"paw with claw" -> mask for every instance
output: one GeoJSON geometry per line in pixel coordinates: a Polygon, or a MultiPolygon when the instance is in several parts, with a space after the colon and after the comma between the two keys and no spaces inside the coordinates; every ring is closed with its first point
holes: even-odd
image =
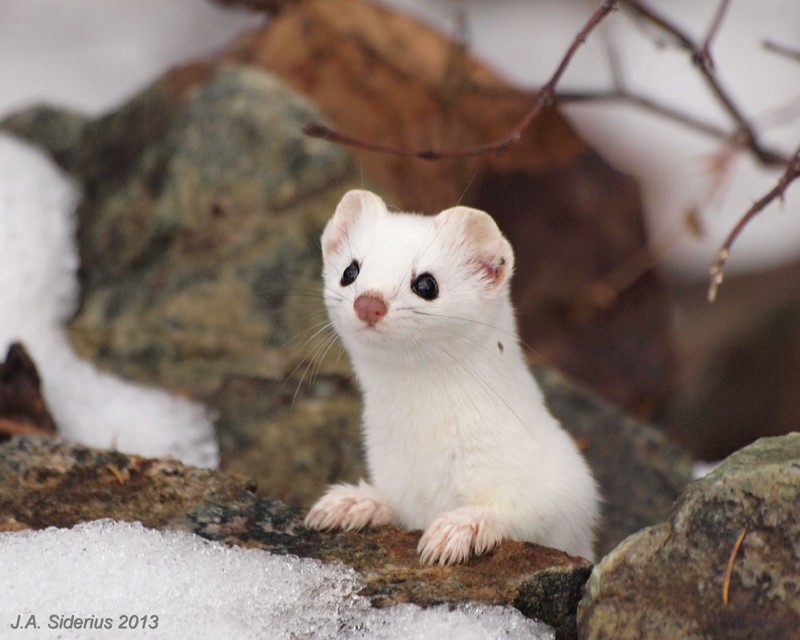
{"type": "Polygon", "coordinates": [[[496,547],[504,537],[495,514],[492,510],[481,507],[464,507],[440,514],[425,531],[417,547],[421,563],[427,565],[438,563],[441,565],[465,563],[471,555],[480,555],[496,547]]]}
{"type": "Polygon", "coordinates": [[[369,484],[362,480],[358,485],[342,484],[330,486],[327,491],[312,507],[306,516],[304,523],[307,528],[319,530],[328,530],[340,528],[349,531],[358,530],[368,526],[380,526],[393,522],[393,513],[379,492],[369,484]]]}

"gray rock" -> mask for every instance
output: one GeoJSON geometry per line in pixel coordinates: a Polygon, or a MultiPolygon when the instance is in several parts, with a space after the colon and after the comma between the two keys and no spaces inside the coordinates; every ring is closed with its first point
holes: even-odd
{"type": "Polygon", "coordinates": [[[81,152],[81,140],[91,120],[82,114],[48,105],[39,105],[10,116],[0,121],[0,129],[26,139],[30,142],[44,148],[62,168],[69,172],[74,172],[81,152]]]}
{"type": "Polygon", "coordinates": [[[302,126],[321,117],[316,108],[277,77],[248,65],[195,64],[171,71],[117,111],[90,123],[50,109],[36,108],[7,120],[6,125],[17,134],[44,145],[82,184],[84,197],[78,209],[82,299],[68,330],[78,353],[125,377],[191,395],[215,409],[224,466],[253,476],[266,493],[298,503],[332,479],[360,465],[359,450],[346,435],[358,430],[354,396],[334,392],[351,388],[344,366],[333,357],[316,359],[312,376],[305,361],[326,336],[312,337],[324,316],[321,301],[319,235],[343,192],[362,183],[342,147],[303,135],[302,126]]]}
{"type": "Polygon", "coordinates": [[[679,638],[683,639],[728,638],[795,638],[800,627],[800,521],[798,517],[800,477],[800,433],[780,437],[764,438],[727,458],[714,472],[687,487],[669,520],[630,536],[594,568],[578,613],[580,638],[679,638]],[[725,574],[732,557],[730,580],[725,574]],[[740,535],[744,535],[740,548],[735,547],[740,535]]]}

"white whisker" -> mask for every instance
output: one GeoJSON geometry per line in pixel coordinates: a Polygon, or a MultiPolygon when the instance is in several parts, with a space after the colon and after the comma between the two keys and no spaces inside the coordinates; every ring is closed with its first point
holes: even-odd
{"type": "Polygon", "coordinates": [[[495,325],[475,319],[426,311],[413,307],[408,307],[408,310],[418,315],[433,317],[473,324],[486,327],[500,333],[506,337],[510,338],[515,342],[536,355],[535,349],[522,340],[516,332],[503,329],[495,325]]]}
{"type": "Polygon", "coordinates": [[[490,393],[493,397],[501,402],[515,417],[524,428],[525,423],[512,406],[508,402],[504,396],[495,388],[487,382],[484,378],[469,367],[465,366],[461,361],[443,347],[438,345],[438,350],[443,353],[454,363],[460,366],[461,370],[478,383],[480,388],[490,393]]]}

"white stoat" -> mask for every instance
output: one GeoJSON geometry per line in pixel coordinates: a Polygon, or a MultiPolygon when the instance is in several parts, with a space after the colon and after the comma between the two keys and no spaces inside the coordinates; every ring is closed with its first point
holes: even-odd
{"type": "Polygon", "coordinates": [[[488,213],[459,205],[432,217],[405,213],[389,213],[381,198],[367,191],[350,191],[343,197],[322,235],[324,295],[331,321],[350,356],[364,396],[363,426],[370,483],[332,485],[310,510],[304,523],[313,529],[353,529],[390,523],[425,530],[418,547],[422,563],[459,563],[493,548],[504,538],[536,542],[592,559],[593,530],[598,517],[598,487],[574,442],[545,407],[541,391],[525,364],[508,289],[514,261],[513,250],[488,213]]]}

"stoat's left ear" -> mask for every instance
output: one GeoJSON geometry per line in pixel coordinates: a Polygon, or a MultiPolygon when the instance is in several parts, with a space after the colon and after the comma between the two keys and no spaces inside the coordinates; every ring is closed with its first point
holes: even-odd
{"type": "Polygon", "coordinates": [[[498,288],[506,282],[513,272],[514,258],[512,247],[490,215],[483,211],[463,206],[457,206],[441,212],[436,218],[436,223],[447,236],[454,249],[465,254],[468,266],[474,266],[476,273],[491,286],[498,288]]]}
{"type": "Polygon", "coordinates": [[[342,198],[337,207],[333,216],[327,223],[322,235],[321,240],[323,257],[327,259],[330,255],[334,254],[348,237],[353,227],[361,217],[370,215],[374,216],[386,214],[388,211],[384,202],[380,197],[373,193],[365,190],[350,190],[342,198]]]}

